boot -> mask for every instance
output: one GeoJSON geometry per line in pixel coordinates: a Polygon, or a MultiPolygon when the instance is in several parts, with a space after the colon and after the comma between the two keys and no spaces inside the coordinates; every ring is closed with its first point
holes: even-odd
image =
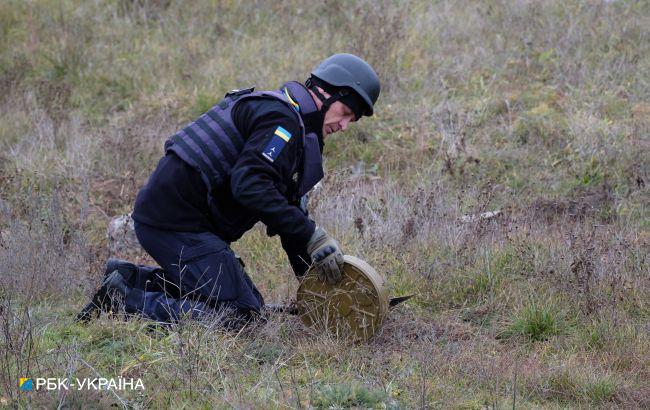
{"type": "Polygon", "coordinates": [[[125,263],[125,261],[110,258],[107,262],[104,276],[101,287],[96,291],[91,300],[77,316],[75,322],[85,323],[89,322],[93,317],[98,317],[103,312],[116,311],[120,305],[120,301],[124,299],[128,293],[129,287],[127,282],[131,276],[129,270],[120,269],[119,263],[125,263]],[[126,279],[122,273],[127,273],[128,277],[126,279]]]}
{"type": "Polygon", "coordinates": [[[104,278],[116,270],[120,273],[126,282],[132,288],[136,279],[137,266],[127,261],[118,259],[111,258],[107,260],[104,278]]]}

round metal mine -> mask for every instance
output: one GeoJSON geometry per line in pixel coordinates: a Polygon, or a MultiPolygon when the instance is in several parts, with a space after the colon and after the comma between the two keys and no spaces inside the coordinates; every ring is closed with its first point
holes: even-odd
{"type": "Polygon", "coordinates": [[[388,292],[385,285],[385,279],[366,262],[356,257],[345,255],[343,272],[341,281],[334,285],[321,281],[312,268],[307,274],[300,285],[297,294],[297,305],[299,314],[303,322],[308,326],[320,331],[328,331],[332,336],[344,338],[356,342],[368,340],[377,332],[388,311],[388,292]]]}

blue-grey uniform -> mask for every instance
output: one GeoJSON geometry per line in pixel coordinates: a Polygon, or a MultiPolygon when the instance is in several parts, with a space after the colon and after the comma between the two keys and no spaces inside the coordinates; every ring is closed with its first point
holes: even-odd
{"type": "Polygon", "coordinates": [[[120,269],[131,287],[124,302],[127,312],[140,313],[152,319],[165,322],[175,321],[184,312],[195,317],[222,307],[237,310],[234,320],[246,320],[264,305],[263,299],[229,245],[260,221],[266,224],[269,235],[278,234],[296,275],[304,275],[311,262],[305,247],[315,228],[301,202],[305,195],[323,176],[321,152],[323,147],[321,132],[322,121],[310,121],[318,116],[318,110],[308,90],[301,83],[289,82],[276,91],[255,92],[251,89],[227,93],[224,100],[171,137],[165,145],[165,155],[137,197],[133,214],[137,236],[142,246],[160,264],[159,268],[121,264],[120,269]]]}

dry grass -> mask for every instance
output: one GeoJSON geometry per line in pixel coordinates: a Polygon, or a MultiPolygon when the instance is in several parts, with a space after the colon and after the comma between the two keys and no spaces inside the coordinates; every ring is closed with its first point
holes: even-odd
{"type": "MultiPolygon", "coordinates": [[[[373,407],[407,408],[604,407],[649,407],[650,291],[648,204],[650,111],[650,7],[647,2],[619,1],[586,2],[354,1],[214,1],[188,2],[122,0],[103,2],[9,0],[0,4],[0,318],[3,352],[0,361],[0,405],[23,407],[192,407],[246,408],[373,407]],[[327,178],[312,198],[312,215],[339,238],[346,252],[363,258],[386,276],[393,294],[418,293],[418,297],[392,312],[380,333],[370,343],[353,347],[306,329],[294,318],[277,316],[263,327],[235,334],[220,331],[213,322],[183,322],[169,329],[152,328],[146,321],[106,318],[82,328],[71,321],[98,280],[107,252],[105,228],[110,216],[130,212],[135,195],[159,159],[165,138],[232,88],[254,85],[268,89],[287,79],[302,79],[321,58],[339,50],[358,53],[375,65],[384,85],[376,117],[327,142],[327,178]],[[146,392],[18,392],[18,377],[96,377],[143,377],[146,392]],[[461,216],[501,210],[499,217],[466,223],[461,216]]],[[[297,287],[278,242],[258,226],[234,246],[268,301],[290,300],[297,287]]],[[[144,262],[142,253],[128,256],[144,262]]]]}

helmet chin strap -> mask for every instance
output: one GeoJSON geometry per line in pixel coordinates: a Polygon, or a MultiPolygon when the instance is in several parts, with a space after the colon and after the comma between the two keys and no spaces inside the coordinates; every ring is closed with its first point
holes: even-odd
{"type": "Polygon", "coordinates": [[[349,90],[342,88],[331,94],[330,97],[325,97],[320,91],[317,86],[310,77],[305,83],[306,87],[312,91],[319,99],[322,103],[321,111],[326,112],[333,103],[339,100],[349,94],[349,90]]]}
{"type": "Polygon", "coordinates": [[[313,92],[322,103],[322,105],[320,109],[312,113],[306,114],[304,117],[307,122],[312,126],[315,132],[322,138],[322,131],[325,115],[333,103],[348,95],[349,91],[345,89],[341,89],[330,95],[330,97],[325,97],[320,91],[312,78],[308,78],[305,83],[306,87],[313,92]]]}

